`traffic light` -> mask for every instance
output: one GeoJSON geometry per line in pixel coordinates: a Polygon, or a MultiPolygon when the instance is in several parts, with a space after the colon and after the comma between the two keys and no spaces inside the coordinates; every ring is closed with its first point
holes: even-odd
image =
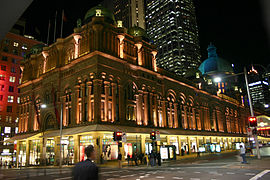
{"type": "Polygon", "coordinates": [[[122,139],[122,132],[116,132],[116,139],[117,141],[121,141],[122,139]]]}
{"type": "Polygon", "coordinates": [[[250,117],[248,118],[250,126],[251,127],[257,127],[257,118],[255,117],[250,117]]]}
{"type": "Polygon", "coordinates": [[[113,140],[116,141],[121,141],[122,139],[122,132],[114,132],[113,135],[113,140]]]}
{"type": "Polygon", "coordinates": [[[152,140],[156,140],[156,132],[154,131],[153,130],[150,134],[150,139],[152,140]]]}

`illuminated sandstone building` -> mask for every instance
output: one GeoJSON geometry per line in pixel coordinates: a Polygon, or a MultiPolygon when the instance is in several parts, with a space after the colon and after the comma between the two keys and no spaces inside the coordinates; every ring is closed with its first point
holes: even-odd
{"type": "Polygon", "coordinates": [[[117,159],[118,149],[117,143],[113,141],[113,131],[120,131],[126,132],[127,140],[120,149],[124,157],[133,152],[149,153],[152,148],[149,133],[153,130],[158,130],[162,137],[157,143],[175,152],[177,157],[168,156],[175,159],[180,156],[181,148],[190,153],[194,152],[210,143],[218,145],[222,151],[234,148],[234,143],[245,141],[247,122],[248,110],[236,101],[232,101],[218,97],[198,88],[191,82],[161,69],[156,67],[156,56],[157,52],[154,46],[145,41],[141,29],[132,29],[128,31],[122,27],[117,27],[110,14],[103,8],[98,6],[89,10],[84,20],[85,24],[74,29],[74,33],[63,39],[57,39],[57,42],[47,47],[40,48],[27,59],[24,64],[23,83],[20,87],[22,92],[21,97],[19,127],[20,135],[14,138],[17,142],[17,151],[23,165],[32,165],[44,163],[46,158],[47,164],[57,164],[60,155],[59,148],[60,141],[59,134],[59,126],[60,118],[63,117],[63,139],[61,143],[63,147],[63,161],[72,164],[84,159],[84,147],[92,143],[97,149],[98,155],[103,154],[105,160],[117,159]],[[40,107],[46,105],[46,109],[40,107]],[[132,36],[126,32],[131,32],[132,36]]]}

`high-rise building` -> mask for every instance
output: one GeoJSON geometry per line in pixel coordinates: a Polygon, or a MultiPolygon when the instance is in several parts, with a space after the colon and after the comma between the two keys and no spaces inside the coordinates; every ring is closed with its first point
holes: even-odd
{"type": "Polygon", "coordinates": [[[11,137],[19,131],[17,126],[18,120],[18,104],[20,103],[20,99],[19,95],[20,89],[16,87],[21,83],[21,73],[20,64],[26,54],[30,51],[32,46],[39,43],[38,41],[16,34],[8,32],[5,37],[0,43],[0,131],[1,135],[0,140],[0,155],[2,162],[10,162],[13,151],[13,146],[3,141],[11,137]]]}
{"type": "Polygon", "coordinates": [[[267,79],[263,78],[262,77],[254,67],[252,65],[252,69],[248,72],[248,78],[250,93],[252,100],[252,104],[260,108],[264,108],[268,109],[270,105],[270,98],[269,83],[267,79]]]}
{"type": "Polygon", "coordinates": [[[114,12],[115,18],[116,20],[120,20],[123,22],[123,26],[127,28],[130,28],[135,25],[144,29],[145,29],[145,17],[144,0],[114,0],[114,12]]]}
{"type": "Polygon", "coordinates": [[[160,1],[152,0],[146,0],[146,27],[149,37],[154,43],[157,47],[158,51],[157,58],[157,65],[167,70],[174,72],[179,75],[185,75],[188,69],[194,68],[198,68],[200,62],[200,58],[198,36],[198,30],[196,20],[195,12],[195,8],[192,0],[158,0],[160,1]]]}

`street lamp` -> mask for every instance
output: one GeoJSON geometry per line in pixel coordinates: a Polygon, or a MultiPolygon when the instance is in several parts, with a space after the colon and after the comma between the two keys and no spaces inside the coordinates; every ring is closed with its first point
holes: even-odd
{"type": "MultiPolygon", "coordinates": [[[[230,75],[223,78],[233,77],[231,76],[237,76],[243,74],[244,74],[245,78],[245,82],[247,90],[248,98],[249,102],[250,112],[251,116],[254,117],[254,113],[252,104],[252,100],[250,94],[248,83],[247,74],[246,67],[244,67],[244,72],[236,74],[230,75]]],[[[257,134],[254,135],[256,146],[257,154],[257,158],[260,159],[261,159],[261,158],[259,150],[259,146],[257,134]]],[[[217,76],[218,77],[214,77],[213,81],[217,83],[222,81],[222,78],[217,76]]]]}

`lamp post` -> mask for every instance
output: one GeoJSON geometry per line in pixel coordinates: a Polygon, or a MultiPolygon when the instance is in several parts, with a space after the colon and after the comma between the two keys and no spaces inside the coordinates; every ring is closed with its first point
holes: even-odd
{"type": "MultiPolygon", "coordinates": [[[[248,97],[249,103],[250,113],[252,117],[254,117],[254,113],[252,104],[252,100],[250,94],[248,82],[246,67],[244,67],[244,72],[236,74],[235,74],[225,77],[226,78],[234,76],[236,76],[244,74],[245,78],[245,82],[247,90],[248,97]]],[[[259,146],[257,134],[255,134],[254,137],[256,146],[257,156],[258,159],[261,159],[259,148],[259,146]]],[[[214,80],[214,82],[221,82],[222,80],[222,78],[220,77],[215,77],[214,80]]]]}
{"type": "MultiPolygon", "coordinates": [[[[47,163],[46,156],[46,145],[45,141],[44,134],[45,129],[43,128],[42,127],[42,131],[43,143],[42,141],[43,145],[43,152],[42,150],[43,154],[42,155],[45,162],[44,175],[45,177],[46,175],[46,167],[47,163]]],[[[47,108],[47,105],[45,104],[41,104],[40,108],[41,106],[41,109],[43,109],[47,108]]]]}

